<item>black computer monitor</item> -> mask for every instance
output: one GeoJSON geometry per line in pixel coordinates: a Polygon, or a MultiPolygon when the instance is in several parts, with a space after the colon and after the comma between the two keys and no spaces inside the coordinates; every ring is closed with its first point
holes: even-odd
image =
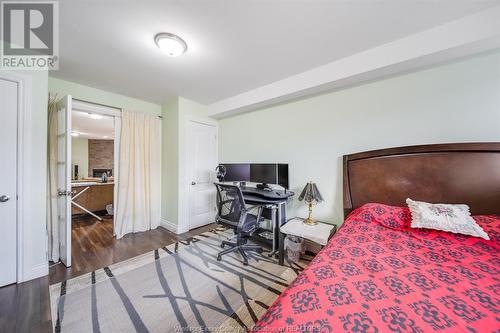
{"type": "Polygon", "coordinates": [[[251,176],[250,169],[250,164],[246,163],[240,163],[236,164],[230,163],[226,163],[222,165],[224,165],[226,169],[226,174],[224,178],[224,181],[250,181],[250,174],[251,176]]]}
{"type": "Polygon", "coordinates": [[[289,189],[289,179],[288,164],[278,164],[278,184],[286,189],[289,189]]]}
{"type": "Polygon", "coordinates": [[[250,180],[251,182],[267,184],[278,184],[277,169],[277,164],[250,164],[250,180]]]}

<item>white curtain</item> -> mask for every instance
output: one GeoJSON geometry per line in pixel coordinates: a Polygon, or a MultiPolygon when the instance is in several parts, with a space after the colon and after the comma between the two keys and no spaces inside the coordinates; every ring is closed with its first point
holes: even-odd
{"type": "Polygon", "coordinates": [[[47,157],[47,206],[46,213],[48,240],[48,259],[54,262],[58,262],[60,257],[59,248],[59,228],[57,206],[57,202],[58,198],[57,193],[57,125],[58,118],[56,104],[57,100],[57,96],[49,96],[48,103],[48,124],[47,157]]]}
{"type": "Polygon", "coordinates": [[[122,111],[121,127],[118,152],[119,158],[117,179],[118,183],[116,203],[115,228],[115,236],[119,239],[128,233],[145,231],[156,228],[160,225],[161,185],[161,121],[158,116],[128,111],[122,111]]]}

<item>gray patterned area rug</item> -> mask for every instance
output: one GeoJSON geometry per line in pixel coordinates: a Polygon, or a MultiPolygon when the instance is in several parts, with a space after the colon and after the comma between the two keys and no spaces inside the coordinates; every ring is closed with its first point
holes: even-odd
{"type": "Polygon", "coordinates": [[[266,254],[249,254],[249,266],[243,266],[239,254],[227,254],[220,262],[216,260],[216,255],[221,249],[219,244],[233,232],[222,229],[216,229],[192,238],[69,280],[50,286],[50,294],[54,327],[55,332],[173,332],[196,331],[243,332],[252,327],[265,311],[296,276],[305,265],[303,261],[298,265],[278,266],[277,260],[268,258],[266,254]]]}

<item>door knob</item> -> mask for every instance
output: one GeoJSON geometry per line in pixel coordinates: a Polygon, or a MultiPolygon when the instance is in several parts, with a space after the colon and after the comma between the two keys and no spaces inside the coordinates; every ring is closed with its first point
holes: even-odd
{"type": "Polygon", "coordinates": [[[191,185],[196,185],[196,183],[197,182],[193,181],[192,180],[191,185]]]}
{"type": "Polygon", "coordinates": [[[73,193],[71,191],[61,190],[62,189],[58,190],[58,196],[69,196],[73,193]]]}
{"type": "Polygon", "coordinates": [[[8,195],[7,195],[4,195],[0,196],[0,202],[6,202],[11,199],[10,198],[8,195]]]}

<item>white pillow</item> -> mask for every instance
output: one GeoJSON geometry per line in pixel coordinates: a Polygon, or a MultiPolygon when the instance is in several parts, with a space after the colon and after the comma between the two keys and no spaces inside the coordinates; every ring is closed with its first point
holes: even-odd
{"type": "Polygon", "coordinates": [[[475,221],[470,214],[469,207],[464,204],[432,204],[418,201],[414,201],[408,198],[406,202],[410,210],[412,217],[411,228],[424,228],[444,231],[479,237],[489,240],[489,236],[487,234],[475,221]]]}

